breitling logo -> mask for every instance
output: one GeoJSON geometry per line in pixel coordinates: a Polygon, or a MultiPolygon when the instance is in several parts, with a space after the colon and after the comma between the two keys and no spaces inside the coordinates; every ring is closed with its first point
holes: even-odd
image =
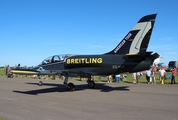
{"type": "Polygon", "coordinates": [[[70,58],[72,59],[67,59],[67,62],[65,63],[70,64],[101,64],[102,62],[102,58],[70,58]]]}

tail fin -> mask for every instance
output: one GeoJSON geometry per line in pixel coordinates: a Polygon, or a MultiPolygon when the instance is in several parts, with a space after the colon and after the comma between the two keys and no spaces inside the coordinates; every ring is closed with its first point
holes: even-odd
{"type": "Polygon", "coordinates": [[[148,15],[141,18],[133,28],[122,40],[113,50],[105,54],[130,54],[128,55],[134,54],[138,54],[145,53],[149,43],[153,28],[155,21],[156,15],[158,14],[150,14],[152,15],[148,15]]]}

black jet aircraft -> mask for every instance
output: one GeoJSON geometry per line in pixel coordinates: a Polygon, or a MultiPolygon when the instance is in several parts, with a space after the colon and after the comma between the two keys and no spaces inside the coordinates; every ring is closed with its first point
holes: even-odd
{"type": "MultiPolygon", "coordinates": [[[[16,74],[48,75],[52,74],[53,75],[61,75],[65,76],[64,82],[64,86],[65,84],[69,90],[74,90],[75,87],[73,83],[68,83],[68,77],[73,76],[73,77],[77,77],[79,76],[84,78],[88,78],[88,87],[90,88],[94,88],[95,84],[93,80],[92,81],[91,76],[100,75],[106,75],[117,74],[127,72],[131,73],[134,72],[141,71],[149,69],[155,59],[159,57],[159,54],[156,53],[152,54],[152,52],[148,52],[146,51],[148,46],[154,25],[156,17],[156,14],[153,14],[142,17],[133,28],[126,35],[121,41],[114,49],[109,52],[103,54],[97,55],[75,55],[71,54],[61,55],[55,55],[46,59],[40,64],[38,66],[34,67],[31,69],[12,69],[12,72],[16,74]]],[[[39,80],[39,85],[42,85],[42,81],[39,80]]]]}

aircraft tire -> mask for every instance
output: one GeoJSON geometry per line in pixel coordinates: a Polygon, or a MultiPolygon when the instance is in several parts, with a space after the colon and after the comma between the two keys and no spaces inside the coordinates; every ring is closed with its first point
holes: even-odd
{"type": "Polygon", "coordinates": [[[95,86],[95,82],[93,81],[88,81],[88,87],[90,88],[94,88],[95,86]]]}
{"type": "Polygon", "coordinates": [[[75,89],[75,85],[72,83],[68,83],[68,90],[70,91],[74,91],[75,89]]]}
{"type": "Polygon", "coordinates": [[[38,83],[39,86],[42,86],[43,84],[42,80],[41,82],[40,80],[38,83]]]}

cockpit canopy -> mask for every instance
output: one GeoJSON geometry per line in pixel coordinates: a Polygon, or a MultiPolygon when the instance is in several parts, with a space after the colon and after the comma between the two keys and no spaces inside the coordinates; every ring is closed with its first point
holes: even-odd
{"type": "Polygon", "coordinates": [[[74,55],[70,54],[66,54],[64,55],[57,55],[51,56],[42,61],[41,65],[49,64],[58,62],[62,62],[66,61],[67,58],[74,55]]]}

